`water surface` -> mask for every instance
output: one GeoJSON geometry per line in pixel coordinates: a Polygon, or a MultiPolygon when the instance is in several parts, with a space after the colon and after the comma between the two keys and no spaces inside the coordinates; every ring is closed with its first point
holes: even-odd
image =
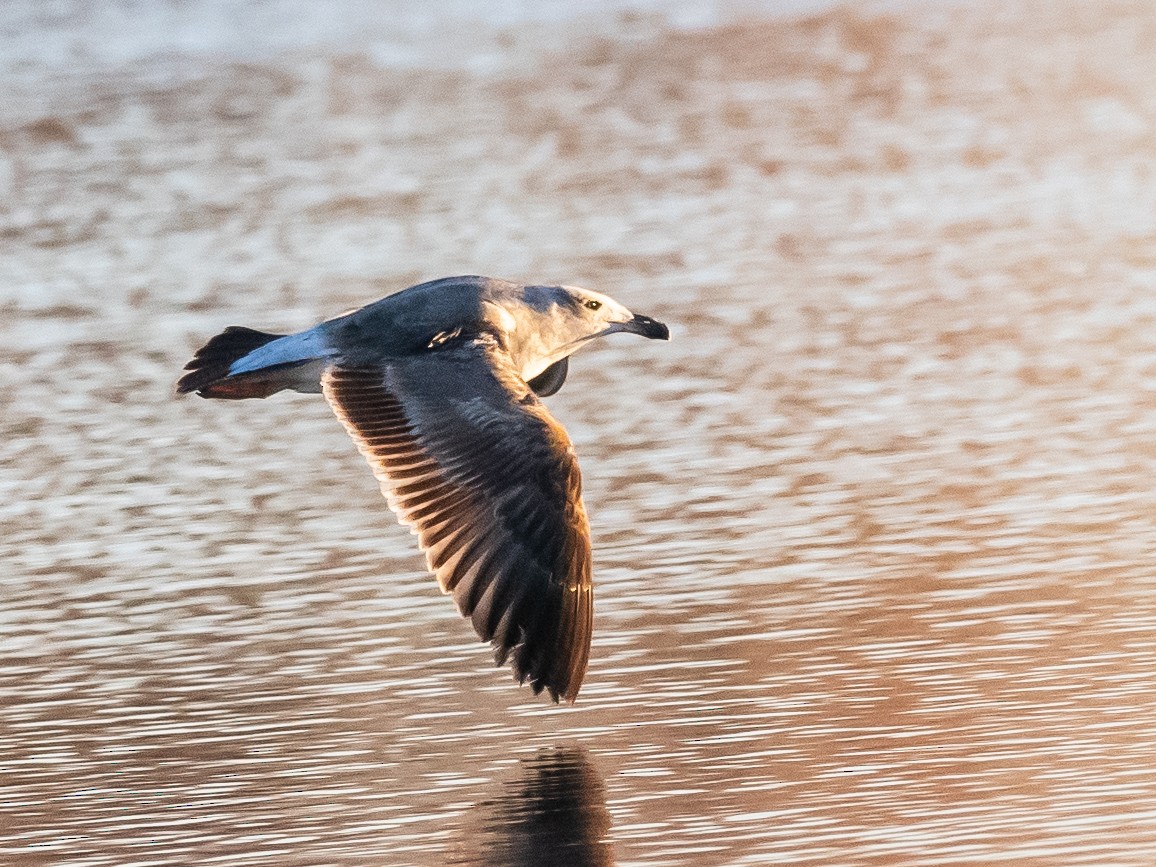
{"type": "Polygon", "coordinates": [[[100,63],[10,80],[13,97],[0,106],[0,342],[0,555],[0,860],[15,864],[520,864],[1147,864],[1156,848],[1156,623],[1154,447],[1156,185],[1149,164],[1156,109],[1150,51],[1156,18],[1144,3],[1122,3],[1042,17],[1018,3],[982,15],[821,16],[682,31],[634,19],[620,37],[578,41],[565,58],[513,40],[517,69],[400,71],[369,55],[318,48],[243,65],[179,61],[165,76],[100,63]],[[596,547],[597,615],[591,666],[578,704],[556,708],[510,681],[424,573],[411,536],[394,522],[356,451],[319,397],[291,396],[234,404],[172,399],[171,386],[190,351],[226,324],[295,329],[429,276],[472,272],[591,285],[673,325],[670,345],[618,337],[580,354],[552,407],[581,455],[596,547]]]}

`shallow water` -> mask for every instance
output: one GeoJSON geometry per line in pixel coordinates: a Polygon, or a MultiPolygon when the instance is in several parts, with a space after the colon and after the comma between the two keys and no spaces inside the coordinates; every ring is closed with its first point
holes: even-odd
{"type": "Polygon", "coordinates": [[[0,419],[0,601],[0,861],[16,864],[989,864],[1148,864],[1156,847],[1156,579],[1154,571],[1156,183],[1146,165],[1156,117],[1149,52],[1156,16],[1141,3],[1040,18],[1029,5],[979,17],[820,18],[684,32],[633,20],[622,38],[585,42],[562,64],[514,42],[518,70],[412,73],[321,51],[251,65],[49,75],[34,88],[21,78],[3,110],[0,419]],[[171,399],[171,385],[192,348],[226,324],[295,329],[428,276],[472,271],[591,285],[673,325],[670,345],[617,337],[576,357],[567,386],[548,403],[577,442],[595,539],[597,612],[591,667],[577,705],[556,707],[512,683],[425,575],[411,536],[394,523],[361,459],[319,397],[291,396],[237,404],[171,399]]]}

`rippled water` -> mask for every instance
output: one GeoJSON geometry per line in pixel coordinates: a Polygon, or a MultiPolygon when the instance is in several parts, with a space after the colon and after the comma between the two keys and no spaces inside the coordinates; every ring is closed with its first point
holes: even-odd
{"type": "Polygon", "coordinates": [[[1150,52],[1156,17],[1144,4],[1117,3],[1046,18],[1014,3],[980,17],[820,18],[681,33],[644,22],[558,58],[512,46],[535,71],[410,73],[323,52],[250,66],[66,75],[18,85],[0,113],[2,154],[0,437],[0,862],[36,864],[1147,864],[1156,848],[1156,491],[1156,253],[1156,185],[1148,164],[1156,113],[1150,52]],[[428,276],[466,271],[587,284],[673,325],[671,345],[617,337],[579,355],[552,407],[578,444],[595,538],[597,609],[591,668],[577,705],[554,707],[511,682],[424,573],[411,536],[395,524],[361,459],[321,399],[295,395],[235,404],[172,399],[171,386],[190,350],[227,323],[293,329],[428,276]]]}

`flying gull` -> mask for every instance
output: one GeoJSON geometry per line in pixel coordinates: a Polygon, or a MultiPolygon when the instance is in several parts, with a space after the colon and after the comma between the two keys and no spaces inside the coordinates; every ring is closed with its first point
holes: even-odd
{"type": "Polygon", "coordinates": [[[555,394],[566,380],[569,356],[594,338],[621,331],[667,340],[670,332],[662,322],[633,313],[604,294],[569,286],[524,285],[480,276],[450,277],[417,285],[296,334],[278,335],[235,326],[227,328],[194,354],[176,391],[221,399],[263,398],[283,390],[323,394],[369,463],[394,513],[416,534],[430,570],[483,640],[491,641],[498,666],[511,659],[515,677],[557,700],[574,701],[581,685],[589,657],[593,607],[590,538],[577,459],[566,432],[537,398],[555,394]]]}

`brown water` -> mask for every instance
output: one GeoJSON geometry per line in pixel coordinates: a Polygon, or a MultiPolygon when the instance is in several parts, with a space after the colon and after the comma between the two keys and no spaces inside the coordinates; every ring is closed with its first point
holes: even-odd
{"type": "Polygon", "coordinates": [[[563,55],[511,40],[515,65],[470,71],[390,70],[363,56],[309,51],[248,65],[182,64],[8,76],[0,139],[0,346],[0,557],[0,862],[15,864],[1151,864],[1156,850],[1156,240],[1156,14],[1144,3],[1025,5],[889,18],[832,16],[681,34],[642,20],[563,55]],[[579,356],[552,408],[577,441],[595,538],[598,609],[591,669],[577,705],[555,708],[514,685],[426,576],[410,535],[394,523],[361,459],[319,397],[230,404],[171,399],[170,387],[192,348],[227,323],[294,329],[425,277],[464,272],[589,284],[673,325],[672,344],[616,338],[579,356]]]}

